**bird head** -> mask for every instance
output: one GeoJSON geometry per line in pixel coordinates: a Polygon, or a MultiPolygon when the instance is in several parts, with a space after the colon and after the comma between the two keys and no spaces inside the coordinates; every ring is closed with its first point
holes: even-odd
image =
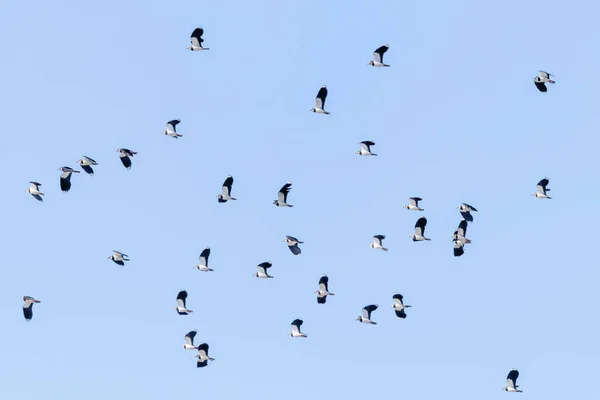
{"type": "Polygon", "coordinates": [[[374,248],[374,244],[372,243],[368,246],[370,246],[370,248],[374,248]]]}
{"type": "Polygon", "coordinates": [[[162,134],[166,134],[165,135],[168,133],[166,132],[168,131],[164,130],[163,129],[162,134]]]}
{"type": "Polygon", "coordinates": [[[114,259],[114,255],[112,255],[107,258],[109,259],[114,259]]]}
{"type": "Polygon", "coordinates": [[[316,112],[316,107],[315,109],[314,107],[309,110],[309,111],[314,112],[316,112]]]}
{"type": "Polygon", "coordinates": [[[360,316],[355,318],[357,319],[355,320],[362,322],[362,317],[360,316]]]}
{"type": "Polygon", "coordinates": [[[369,64],[370,66],[374,66],[374,61],[370,61],[369,64]]]}

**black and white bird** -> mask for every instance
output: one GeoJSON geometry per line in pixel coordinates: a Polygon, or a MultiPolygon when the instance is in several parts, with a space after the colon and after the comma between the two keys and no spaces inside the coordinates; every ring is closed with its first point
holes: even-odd
{"type": "Polygon", "coordinates": [[[369,65],[376,67],[388,67],[391,66],[384,63],[383,64],[383,59],[384,55],[388,50],[389,49],[389,45],[385,44],[375,50],[373,54],[374,56],[374,61],[369,61],[369,65]]]}
{"type": "Polygon", "coordinates": [[[473,217],[471,213],[472,212],[478,212],[478,210],[474,207],[466,203],[462,203],[461,205],[457,207],[463,219],[467,220],[469,222],[473,222],[473,217]]]}
{"type": "Polygon", "coordinates": [[[267,271],[268,269],[272,267],[272,263],[270,262],[263,262],[257,266],[258,270],[254,275],[252,275],[258,278],[273,278],[273,276],[269,275],[267,271]]]}
{"type": "Polygon", "coordinates": [[[194,346],[194,339],[198,331],[194,330],[189,332],[185,335],[185,343],[182,348],[189,350],[197,349],[200,347],[198,346],[194,346]]]}
{"type": "Polygon", "coordinates": [[[425,228],[427,224],[427,219],[424,217],[420,217],[415,224],[414,229],[415,227],[415,233],[409,237],[415,242],[418,241],[426,241],[431,240],[431,239],[424,236],[425,228]]]}
{"type": "Polygon", "coordinates": [[[466,236],[467,227],[468,225],[467,221],[464,219],[461,220],[457,229],[454,233],[452,239],[454,245],[453,252],[455,257],[463,256],[464,252],[464,245],[472,242],[466,236]]]}
{"type": "Polygon", "coordinates": [[[286,238],[283,240],[287,243],[288,247],[293,254],[297,256],[301,254],[301,250],[298,245],[304,243],[304,242],[299,240],[296,238],[292,236],[286,235],[286,238]]]}
{"type": "Polygon", "coordinates": [[[364,141],[360,142],[360,149],[356,151],[356,154],[363,156],[377,156],[377,154],[371,152],[371,148],[370,147],[375,145],[375,143],[371,141],[364,141]]]}
{"type": "Polygon", "coordinates": [[[519,375],[519,371],[516,369],[512,369],[508,374],[506,380],[507,378],[507,384],[502,390],[509,392],[517,392],[521,393],[522,391],[523,390],[518,390],[517,380],[519,375]]]}
{"type": "Polygon", "coordinates": [[[115,263],[121,266],[125,266],[125,261],[130,261],[129,256],[125,254],[115,250],[113,250],[113,255],[109,256],[108,258],[112,260],[115,263]]]}
{"type": "Polygon", "coordinates": [[[211,357],[208,356],[209,345],[207,343],[203,343],[198,346],[198,355],[196,355],[196,358],[198,358],[197,364],[197,368],[199,368],[204,367],[208,365],[208,361],[214,361],[215,359],[211,357]]]}
{"type": "Polygon", "coordinates": [[[534,78],[534,83],[537,88],[540,92],[547,92],[547,88],[545,84],[546,83],[554,84],[556,82],[553,80],[549,78],[554,76],[552,75],[547,72],[539,70],[540,74],[534,78]]]}
{"type": "Polygon", "coordinates": [[[43,202],[43,198],[41,197],[45,194],[39,191],[40,186],[42,186],[39,182],[30,181],[30,186],[26,191],[39,201],[43,202]]]}
{"type": "Polygon", "coordinates": [[[300,328],[304,321],[300,319],[296,319],[292,321],[291,325],[291,329],[290,336],[293,337],[301,337],[306,338],[307,336],[306,334],[301,332],[300,328]]]}
{"type": "Polygon", "coordinates": [[[70,190],[71,186],[71,179],[72,173],[80,173],[80,171],[76,170],[73,169],[69,167],[64,166],[58,169],[58,170],[63,172],[60,177],[60,187],[63,192],[67,192],[70,190]]]}
{"type": "Polygon", "coordinates": [[[181,315],[188,315],[188,314],[193,312],[194,311],[187,308],[186,307],[186,300],[188,295],[187,291],[184,290],[179,292],[176,299],[177,303],[177,307],[174,308],[180,316],[181,315]]]}
{"type": "Polygon", "coordinates": [[[95,160],[89,157],[84,155],[82,158],[78,160],[78,163],[84,171],[88,174],[92,176],[94,175],[94,171],[92,167],[93,166],[98,164],[95,160]]]}
{"type": "Polygon", "coordinates": [[[161,132],[163,134],[177,139],[182,136],[184,136],[176,132],[176,126],[182,121],[178,119],[175,120],[172,120],[167,122],[167,128],[161,132]]]}
{"type": "Polygon", "coordinates": [[[371,320],[371,313],[377,309],[379,305],[367,305],[369,306],[365,306],[362,310],[362,316],[357,317],[356,320],[363,323],[368,324],[373,324],[373,325],[377,324],[377,323],[371,320]]]}
{"type": "Polygon", "coordinates": [[[391,306],[394,308],[396,316],[403,319],[406,318],[405,308],[412,307],[411,305],[404,305],[403,300],[403,296],[400,294],[394,294],[393,296],[394,304],[391,306]]]}
{"type": "Polygon", "coordinates": [[[373,236],[373,243],[370,244],[370,247],[374,249],[380,249],[384,251],[388,251],[388,248],[383,247],[382,242],[386,237],[385,235],[377,235],[373,236]]]}
{"type": "Polygon", "coordinates": [[[229,200],[237,200],[236,198],[232,197],[231,196],[232,185],[234,181],[235,180],[231,177],[233,176],[228,176],[225,180],[222,186],[222,193],[217,196],[219,204],[220,203],[224,203],[228,201],[229,200]]]}
{"type": "Polygon", "coordinates": [[[424,211],[424,209],[420,208],[418,204],[422,199],[418,197],[410,197],[409,199],[409,203],[408,205],[404,205],[403,208],[405,208],[409,210],[420,211],[424,211]]]}
{"type": "Polygon", "coordinates": [[[30,321],[33,317],[33,313],[32,308],[34,303],[40,303],[40,301],[33,298],[34,297],[27,296],[23,296],[21,301],[24,301],[23,308],[23,313],[26,320],[26,321],[30,321]]]}
{"type": "Polygon", "coordinates": [[[282,207],[293,207],[293,205],[287,203],[287,198],[288,194],[291,189],[292,183],[288,182],[279,190],[278,195],[278,199],[272,202],[277,206],[282,207]]]}
{"type": "Polygon", "coordinates": [[[188,50],[195,51],[209,50],[209,48],[205,48],[201,45],[204,41],[204,39],[202,38],[204,31],[202,28],[198,27],[199,28],[195,28],[190,37],[191,46],[187,47],[188,50]]]}
{"type": "Polygon", "coordinates": [[[315,107],[314,107],[309,110],[315,113],[329,115],[330,113],[329,112],[324,110],[325,103],[328,92],[326,86],[322,86],[319,90],[316,97],[316,102],[315,107]]]}
{"type": "Polygon", "coordinates": [[[120,153],[120,159],[125,168],[130,169],[132,165],[132,163],[131,158],[138,153],[125,148],[120,148],[116,150],[116,151],[120,153]]]}
{"type": "Polygon", "coordinates": [[[539,198],[552,199],[546,193],[552,189],[547,188],[548,183],[549,185],[549,181],[546,177],[537,183],[537,190],[531,195],[537,198],[539,198]]]}
{"type": "Polygon", "coordinates": [[[320,279],[319,282],[319,289],[315,292],[317,295],[317,303],[320,304],[325,304],[328,295],[335,295],[335,293],[329,292],[328,289],[328,283],[329,279],[327,275],[323,274],[320,279]]]}
{"type": "Polygon", "coordinates": [[[199,257],[199,264],[194,267],[196,269],[207,272],[211,271],[215,271],[214,270],[208,267],[208,262],[210,254],[210,248],[206,247],[201,253],[199,257]]]}

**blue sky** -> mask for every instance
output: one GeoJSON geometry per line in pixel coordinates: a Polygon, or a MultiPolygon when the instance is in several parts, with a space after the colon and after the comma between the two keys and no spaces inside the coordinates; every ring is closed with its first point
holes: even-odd
{"type": "Polygon", "coordinates": [[[595,294],[600,276],[595,259],[599,117],[596,108],[598,53],[597,6],[587,1],[326,2],[322,1],[192,2],[134,1],[108,2],[7,2],[2,8],[0,70],[4,79],[0,106],[4,119],[0,163],[3,172],[2,263],[0,270],[0,314],[5,318],[0,335],[0,381],[3,397],[29,399],[159,399],[200,396],[216,399],[276,399],[388,397],[419,399],[501,399],[514,395],[500,391],[510,368],[520,369],[519,383],[528,399],[585,398],[593,391],[600,354],[595,294]],[[472,241],[462,258],[453,258],[451,236],[461,218],[456,208],[463,201],[479,208],[467,233],[472,241]],[[59,166],[73,166],[84,153],[99,162],[95,176],[75,175],[70,193],[59,192],[59,166]],[[197,342],[208,342],[214,363],[196,370],[194,352],[181,349],[184,334],[197,328],[197,342]],[[327,273],[335,296],[319,307],[313,294],[322,273],[327,273]],[[427,216],[429,243],[414,243],[408,238],[419,215],[427,216]],[[209,52],[186,52],[191,31],[201,25],[209,52]],[[557,83],[540,94],[531,81],[540,68],[555,74],[557,83]],[[398,320],[391,309],[392,295],[398,291],[412,307],[406,320],[398,320]],[[328,85],[327,116],[310,113],[318,87],[328,85]],[[388,42],[388,69],[368,67],[374,49],[388,42]],[[216,203],[225,176],[233,175],[236,202],[216,203]],[[272,205],[279,188],[288,180],[293,182],[289,210],[272,205]],[[26,294],[40,299],[30,323],[23,321],[20,298],[26,294]],[[372,315],[378,326],[361,325],[353,319],[371,302],[381,307],[372,315]],[[287,233],[305,241],[301,257],[294,257],[281,241],[287,233]],[[530,197],[539,179],[549,177],[552,201],[530,197]],[[205,246],[211,246],[211,274],[192,269],[205,246]],[[189,317],[175,314],[175,295],[188,289],[189,317]],[[24,192],[30,180],[39,181],[46,195],[43,205],[24,192]],[[361,140],[373,140],[379,157],[358,157],[355,153],[361,140]],[[252,278],[258,262],[273,261],[272,280],[252,278]],[[118,160],[117,147],[138,151],[128,172],[118,160]],[[128,254],[132,260],[123,269],[106,259],[114,248],[128,254]],[[301,317],[308,339],[289,338],[289,323],[301,317]],[[161,135],[167,120],[178,118],[180,141],[161,135]],[[386,234],[387,253],[368,248],[373,234],[386,234]],[[422,196],[423,214],[402,209],[410,196],[422,196]]]}

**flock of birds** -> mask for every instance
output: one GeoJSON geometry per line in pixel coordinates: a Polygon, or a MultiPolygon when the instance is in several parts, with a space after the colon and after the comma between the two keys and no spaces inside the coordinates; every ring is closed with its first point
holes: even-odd
{"type": "MultiPolygon", "coordinates": [[[[472,241],[466,237],[468,223],[473,221],[472,212],[478,212],[476,208],[466,203],[457,206],[462,218],[452,237],[454,256],[459,257],[464,254],[464,246],[472,241]]],[[[184,335],[185,343],[182,347],[187,350],[197,350],[197,367],[204,367],[215,358],[208,356],[209,346],[206,342],[194,346],[194,341],[197,331],[193,330],[184,335]]],[[[329,277],[323,274],[318,281],[319,288],[316,292],[317,304],[325,304],[327,297],[336,294],[329,291],[329,277]]],[[[222,203],[238,200],[231,195],[234,181],[233,176],[228,176],[223,183],[221,193],[217,195],[217,202],[222,203]]],[[[416,221],[413,234],[408,236],[415,242],[432,240],[424,235],[428,220],[422,215],[416,221]]],[[[330,115],[324,108],[328,93],[327,86],[322,86],[317,93],[315,105],[310,111],[319,114],[330,115]]],[[[81,172],[67,166],[59,168],[62,173],[60,177],[60,189],[65,193],[71,189],[71,175],[81,172]]],[[[287,182],[281,188],[273,204],[279,207],[294,207],[288,201],[288,196],[292,186],[292,182],[287,182]]],[[[407,316],[406,309],[412,305],[405,305],[401,294],[397,293],[392,296],[393,302],[392,306],[397,317],[404,320],[407,316]]],[[[202,46],[204,30],[196,27],[190,37],[191,45],[187,49],[193,51],[210,50],[202,46]]],[[[547,92],[546,83],[554,84],[553,75],[541,70],[539,75],[534,78],[534,83],[539,92],[547,92]]],[[[377,48],[373,54],[374,58],[368,65],[375,67],[391,67],[382,60],[390,45],[385,44],[377,48]]],[[[364,324],[376,325],[371,316],[378,308],[377,303],[364,306],[361,315],[355,319],[364,324]]],[[[180,315],[188,315],[194,311],[186,307],[187,291],[183,290],[177,294],[175,311],[180,315]]],[[[206,247],[200,254],[198,264],[194,268],[204,272],[215,271],[209,267],[210,248],[206,247]]],[[[23,296],[23,313],[26,320],[30,321],[33,316],[33,305],[41,301],[29,296],[23,296]]],[[[132,159],[137,152],[124,148],[118,148],[119,157],[124,167],[129,170],[132,166],[132,159]]],[[[513,368],[507,375],[507,385],[502,389],[509,392],[521,392],[516,384],[519,372],[513,368]]],[[[76,162],[88,175],[94,175],[93,167],[99,165],[92,157],[84,156],[76,162]]],[[[549,180],[543,177],[537,184],[537,189],[531,196],[542,199],[552,199],[547,195],[549,180]]],[[[177,132],[177,125],[182,121],[175,119],[167,122],[162,134],[177,139],[184,136],[177,132]]],[[[299,245],[305,243],[294,237],[286,235],[284,241],[293,255],[298,256],[302,253],[299,245]]],[[[294,338],[306,338],[307,334],[300,331],[304,320],[294,319],[291,323],[291,331],[289,335],[294,338]]],[[[38,201],[43,202],[44,193],[40,191],[41,183],[32,181],[26,191],[38,201]]],[[[273,278],[268,271],[273,265],[269,262],[263,262],[257,265],[257,272],[253,275],[258,278],[273,278]]],[[[376,144],[371,141],[363,141],[356,153],[361,156],[378,156],[370,149],[376,144]]],[[[130,260],[127,254],[115,250],[108,258],[118,265],[123,266],[130,260]]],[[[423,199],[419,197],[409,197],[409,203],[402,208],[412,211],[425,211],[418,205],[423,199]]],[[[386,235],[379,234],[374,236],[370,248],[387,251],[389,250],[382,245],[386,235]]]]}

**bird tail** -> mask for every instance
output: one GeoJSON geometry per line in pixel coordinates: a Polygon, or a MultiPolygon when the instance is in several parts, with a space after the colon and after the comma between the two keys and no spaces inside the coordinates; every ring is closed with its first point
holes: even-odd
{"type": "Polygon", "coordinates": [[[328,293],[328,294],[333,296],[334,295],[336,294],[334,293],[330,293],[332,292],[328,293]]]}
{"type": "Polygon", "coordinates": [[[33,300],[35,304],[36,303],[40,303],[40,301],[38,300],[33,300]]]}
{"type": "Polygon", "coordinates": [[[230,200],[238,200],[236,198],[230,197],[229,201],[230,200]]]}
{"type": "Polygon", "coordinates": [[[378,156],[378,154],[373,153],[370,155],[374,156],[378,156]]]}
{"type": "Polygon", "coordinates": [[[386,248],[382,247],[382,250],[387,251],[388,251],[388,248],[386,248]]]}
{"type": "Polygon", "coordinates": [[[412,307],[411,305],[404,305],[405,308],[412,307]]]}

